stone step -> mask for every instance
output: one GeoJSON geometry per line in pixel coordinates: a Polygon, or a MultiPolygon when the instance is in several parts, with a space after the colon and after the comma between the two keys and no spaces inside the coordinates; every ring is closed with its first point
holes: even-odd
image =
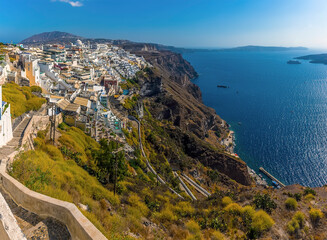
{"type": "Polygon", "coordinates": [[[15,132],[13,133],[13,137],[22,137],[23,135],[22,131],[21,133],[15,132]]]}
{"type": "Polygon", "coordinates": [[[10,140],[7,144],[7,146],[13,146],[18,145],[20,141],[20,137],[12,137],[14,138],[10,140]]]}
{"type": "Polygon", "coordinates": [[[48,231],[48,227],[46,226],[44,222],[40,222],[36,225],[31,227],[25,231],[24,232],[27,239],[36,239],[45,240],[50,239],[48,231]]]}
{"type": "Polygon", "coordinates": [[[15,151],[15,149],[13,148],[4,147],[6,148],[1,148],[0,151],[0,159],[4,159],[5,158],[9,155],[15,151]]]}

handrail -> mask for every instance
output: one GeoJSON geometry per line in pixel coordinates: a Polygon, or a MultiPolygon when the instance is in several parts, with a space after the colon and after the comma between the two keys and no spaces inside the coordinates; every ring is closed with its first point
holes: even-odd
{"type": "Polygon", "coordinates": [[[196,198],[184,182],[180,177],[178,173],[174,172],[174,175],[177,176],[177,177],[182,185],[186,192],[192,199],[192,200],[196,201],[197,200],[196,198]]]}
{"type": "Polygon", "coordinates": [[[140,147],[142,154],[146,160],[146,164],[147,166],[150,170],[157,178],[158,181],[162,184],[167,186],[171,192],[172,192],[178,196],[179,198],[184,199],[181,195],[176,192],[175,190],[168,186],[168,184],[162,179],[161,178],[153,168],[150,163],[143,149],[143,147],[141,139],[141,132],[140,125],[141,125],[138,119],[137,119],[133,116],[129,116],[130,119],[137,122],[138,124],[138,129],[139,141],[140,147]]]}
{"type": "Polygon", "coordinates": [[[196,188],[199,192],[208,197],[211,195],[208,191],[207,191],[194,181],[186,175],[183,173],[181,174],[184,179],[196,188]]]}

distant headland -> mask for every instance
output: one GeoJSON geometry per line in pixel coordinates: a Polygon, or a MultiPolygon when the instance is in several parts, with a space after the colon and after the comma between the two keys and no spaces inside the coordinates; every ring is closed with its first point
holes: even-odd
{"type": "Polygon", "coordinates": [[[327,54],[325,53],[323,54],[318,54],[308,55],[294,58],[296,59],[305,60],[309,60],[310,62],[310,63],[327,64],[327,54]]]}
{"type": "Polygon", "coordinates": [[[244,46],[232,48],[221,49],[218,51],[244,51],[249,52],[254,51],[252,52],[265,51],[270,51],[268,52],[275,51],[292,51],[297,50],[295,51],[304,50],[308,50],[307,48],[303,47],[285,47],[267,46],[256,46],[250,45],[248,46],[244,46]]]}
{"type": "Polygon", "coordinates": [[[302,47],[287,47],[267,46],[263,46],[247,45],[249,46],[244,46],[229,48],[218,48],[214,49],[206,48],[180,48],[169,46],[165,46],[165,48],[167,48],[172,51],[180,53],[199,52],[271,52],[292,51],[303,51],[308,50],[308,48],[302,47]]]}

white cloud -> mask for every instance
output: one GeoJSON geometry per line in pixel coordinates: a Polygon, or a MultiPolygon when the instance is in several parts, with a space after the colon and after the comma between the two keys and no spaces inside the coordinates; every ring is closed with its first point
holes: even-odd
{"type": "Polygon", "coordinates": [[[79,7],[83,6],[83,3],[79,1],[65,0],[51,0],[54,1],[58,1],[70,4],[72,7],[79,7]]]}

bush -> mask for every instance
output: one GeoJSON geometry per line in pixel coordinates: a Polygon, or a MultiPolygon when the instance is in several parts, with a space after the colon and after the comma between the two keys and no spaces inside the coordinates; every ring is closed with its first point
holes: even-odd
{"type": "Polygon", "coordinates": [[[296,200],[296,201],[300,202],[298,201],[301,201],[302,195],[301,193],[296,193],[295,192],[294,197],[296,200]]]}
{"type": "Polygon", "coordinates": [[[310,218],[312,222],[314,225],[318,223],[323,216],[324,216],[321,210],[319,209],[312,208],[309,212],[310,218]]]}
{"type": "Polygon", "coordinates": [[[264,211],[262,210],[258,210],[253,216],[253,220],[251,225],[251,229],[255,234],[255,235],[259,236],[264,232],[270,229],[275,223],[273,219],[264,211]]]}
{"type": "Polygon", "coordinates": [[[211,234],[211,238],[209,239],[214,240],[224,240],[225,238],[225,236],[219,231],[213,231],[211,234]]]}
{"type": "Polygon", "coordinates": [[[189,220],[186,224],[186,227],[190,233],[194,234],[198,234],[200,231],[200,227],[198,223],[193,220],[189,220]]]}
{"type": "Polygon", "coordinates": [[[58,128],[62,130],[68,130],[69,128],[69,126],[63,122],[59,124],[58,123],[58,128]]]}
{"type": "Polygon", "coordinates": [[[190,202],[182,201],[181,201],[177,203],[177,204],[174,208],[174,212],[176,212],[179,216],[184,217],[188,217],[192,216],[195,212],[195,210],[193,206],[192,206],[190,202]]]}
{"type": "Polygon", "coordinates": [[[315,196],[316,194],[315,190],[314,190],[310,188],[306,188],[304,191],[304,195],[306,195],[311,194],[315,196]]]}
{"type": "Polygon", "coordinates": [[[241,217],[242,215],[243,224],[246,228],[250,227],[250,226],[252,222],[253,217],[255,213],[255,211],[252,206],[248,205],[242,208],[242,213],[241,217]]]}
{"type": "Polygon", "coordinates": [[[315,196],[312,194],[310,193],[306,195],[305,198],[306,201],[310,201],[315,199],[315,196]]]}
{"type": "Polygon", "coordinates": [[[292,235],[296,233],[300,228],[299,223],[294,219],[292,219],[292,220],[288,222],[287,227],[287,229],[288,233],[292,235]]]}
{"type": "Polygon", "coordinates": [[[222,197],[222,204],[224,207],[228,205],[233,202],[231,198],[227,196],[226,195],[223,199],[222,197]]]}
{"type": "Polygon", "coordinates": [[[305,216],[302,212],[299,211],[295,213],[293,217],[293,219],[295,219],[299,224],[300,228],[303,228],[304,224],[305,216]]]}
{"type": "Polygon", "coordinates": [[[294,210],[296,209],[298,204],[297,205],[297,201],[293,198],[289,198],[285,201],[285,205],[287,209],[294,210]]]}
{"type": "Polygon", "coordinates": [[[248,205],[242,208],[242,214],[245,215],[250,216],[252,218],[255,213],[255,211],[252,206],[248,205]]]}
{"type": "Polygon", "coordinates": [[[38,86],[31,86],[30,90],[31,88],[31,92],[43,93],[42,92],[42,88],[38,86]]]}
{"type": "Polygon", "coordinates": [[[242,208],[239,204],[235,203],[230,203],[229,205],[224,208],[224,212],[225,211],[234,215],[238,215],[241,214],[242,210],[242,208]]]}
{"type": "Polygon", "coordinates": [[[135,207],[145,216],[147,216],[149,214],[149,210],[145,203],[143,203],[138,195],[134,193],[130,194],[130,195],[128,199],[128,203],[129,202],[131,206],[135,207]]]}
{"type": "Polygon", "coordinates": [[[171,205],[170,207],[168,203],[165,208],[160,212],[156,214],[155,214],[160,221],[165,222],[170,222],[175,221],[177,220],[177,216],[172,212],[171,207],[171,205]]]}
{"type": "Polygon", "coordinates": [[[296,212],[293,217],[291,221],[288,222],[287,226],[287,230],[290,235],[292,235],[298,233],[298,230],[303,228],[304,224],[305,217],[303,213],[301,212],[296,212]]]}
{"type": "Polygon", "coordinates": [[[270,194],[263,194],[265,195],[258,194],[254,197],[254,201],[253,202],[257,209],[262,209],[269,213],[271,213],[272,210],[277,208],[277,204],[273,201],[269,195],[270,194]]]}

